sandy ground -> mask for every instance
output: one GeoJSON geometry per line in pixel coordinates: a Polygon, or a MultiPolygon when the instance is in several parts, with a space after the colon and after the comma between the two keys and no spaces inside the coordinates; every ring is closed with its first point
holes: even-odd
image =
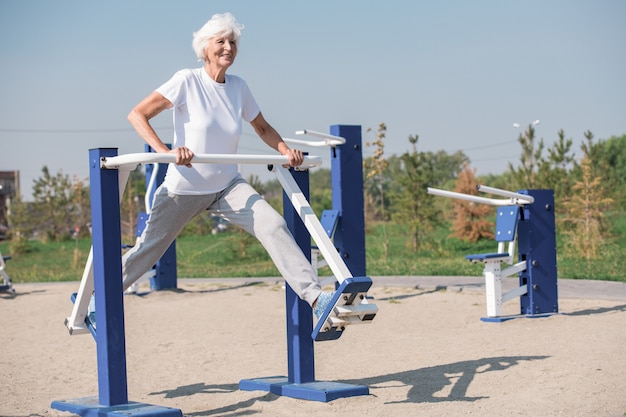
{"type": "MultiPolygon", "coordinates": [[[[369,386],[370,395],[339,399],[326,403],[282,397],[261,391],[239,391],[239,380],[287,374],[284,291],[279,281],[248,285],[240,281],[219,282],[181,280],[179,289],[125,297],[129,400],[182,409],[185,416],[318,416],[339,415],[348,417],[427,416],[625,416],[626,400],[626,298],[596,295],[592,298],[560,297],[560,314],[540,319],[523,318],[496,324],[479,321],[486,311],[482,288],[436,290],[427,286],[375,284],[371,292],[380,311],[372,324],[350,327],[339,341],[316,343],[316,378],[321,381],[336,381],[369,386]]],[[[51,402],[97,395],[96,347],[91,335],[69,336],[62,322],[71,310],[69,295],[77,290],[79,283],[16,284],[16,296],[0,295],[0,347],[0,417],[70,416],[50,407],[51,402]]],[[[509,314],[517,313],[518,301],[507,303],[509,314]]]]}

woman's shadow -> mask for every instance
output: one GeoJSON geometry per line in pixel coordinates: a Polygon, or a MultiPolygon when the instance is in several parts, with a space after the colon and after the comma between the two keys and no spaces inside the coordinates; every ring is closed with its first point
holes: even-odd
{"type": "MultiPolygon", "coordinates": [[[[335,381],[350,384],[367,386],[371,389],[382,389],[402,387],[409,387],[406,400],[389,402],[385,404],[460,401],[473,402],[487,397],[468,397],[467,393],[469,386],[476,375],[489,372],[502,371],[518,364],[522,361],[531,361],[549,358],[549,356],[515,356],[511,357],[495,357],[469,361],[464,361],[362,379],[335,381]],[[435,395],[441,391],[452,384],[447,395],[435,395]]],[[[212,385],[198,383],[179,387],[171,390],[150,393],[150,395],[164,395],[168,398],[182,397],[203,394],[227,394],[238,390],[238,384],[231,383],[212,385]]],[[[278,396],[269,393],[217,409],[188,414],[192,416],[208,416],[234,412],[239,416],[254,414],[255,412],[247,409],[257,402],[270,402],[276,400],[278,396]]]]}
{"type": "Polygon", "coordinates": [[[409,387],[407,398],[402,401],[393,401],[385,404],[402,403],[413,403],[459,401],[473,402],[488,397],[468,397],[467,393],[469,386],[476,375],[489,372],[502,371],[518,364],[522,361],[530,361],[546,359],[550,356],[514,356],[512,357],[494,357],[435,366],[374,377],[350,381],[341,381],[351,384],[367,385],[371,388],[377,389],[394,388],[400,386],[409,387]],[[440,392],[451,385],[446,396],[440,392]]]}

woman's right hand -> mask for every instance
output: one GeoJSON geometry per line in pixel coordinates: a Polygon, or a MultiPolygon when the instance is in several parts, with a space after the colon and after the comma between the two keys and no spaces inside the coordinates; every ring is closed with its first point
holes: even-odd
{"type": "Polygon", "coordinates": [[[180,146],[182,147],[177,147],[168,152],[176,154],[176,159],[175,163],[178,165],[184,165],[187,167],[192,167],[191,162],[192,158],[194,157],[194,153],[188,148],[184,146],[180,146]]]}

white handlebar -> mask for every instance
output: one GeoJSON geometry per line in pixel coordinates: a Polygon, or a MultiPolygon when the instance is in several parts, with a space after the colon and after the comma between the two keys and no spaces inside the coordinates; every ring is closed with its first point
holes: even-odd
{"type": "Polygon", "coordinates": [[[318,137],[324,140],[319,141],[313,141],[297,139],[287,138],[282,138],[285,142],[298,145],[307,146],[317,147],[328,146],[334,147],[338,145],[342,145],[346,143],[346,139],[342,137],[319,132],[305,129],[305,130],[298,131],[294,132],[298,135],[308,135],[318,137]]]}
{"type": "Polygon", "coordinates": [[[450,191],[427,187],[428,194],[458,199],[485,204],[497,206],[518,205],[530,204],[534,203],[534,197],[505,190],[481,185],[477,185],[476,190],[483,192],[498,195],[509,198],[505,200],[489,198],[466,194],[450,191]]]}
{"type": "MultiPolygon", "coordinates": [[[[257,155],[235,154],[196,154],[190,162],[195,163],[238,164],[254,164],[285,165],[289,163],[287,156],[281,155],[257,155]]],[[[117,168],[129,166],[133,169],[139,164],[154,163],[175,163],[176,155],[168,153],[134,153],[102,158],[100,165],[103,168],[117,168]]],[[[310,168],[322,165],[322,159],[318,156],[305,156],[303,165],[300,168],[310,168]]]]}

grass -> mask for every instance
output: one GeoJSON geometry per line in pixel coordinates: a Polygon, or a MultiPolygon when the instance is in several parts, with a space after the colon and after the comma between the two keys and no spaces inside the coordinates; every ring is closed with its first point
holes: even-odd
{"type": "MultiPolygon", "coordinates": [[[[389,256],[385,256],[381,226],[370,227],[366,236],[367,260],[367,273],[373,276],[398,275],[476,276],[482,275],[482,266],[473,264],[465,260],[465,254],[494,251],[494,241],[471,243],[448,237],[448,231],[444,229],[436,230],[431,237],[422,241],[418,252],[414,253],[403,234],[402,225],[387,224],[387,232],[389,239],[389,256]]],[[[278,272],[262,247],[257,241],[237,232],[229,232],[213,235],[179,237],[177,241],[177,258],[178,276],[189,278],[206,277],[210,278],[279,276],[278,272]]],[[[15,283],[32,282],[76,281],[81,279],[91,242],[88,238],[72,241],[48,243],[28,242],[26,253],[11,254],[9,241],[0,242],[0,252],[5,255],[12,255],[13,259],[7,262],[7,271],[15,283]]],[[[620,255],[624,249],[620,243],[625,239],[618,239],[604,250],[600,258],[590,261],[567,255],[560,243],[558,250],[558,273],[561,278],[625,281],[626,260],[620,255]]],[[[612,224],[618,236],[626,236],[626,219],[620,219],[612,224]]],[[[322,269],[320,275],[330,275],[329,269],[322,269]]]]}

